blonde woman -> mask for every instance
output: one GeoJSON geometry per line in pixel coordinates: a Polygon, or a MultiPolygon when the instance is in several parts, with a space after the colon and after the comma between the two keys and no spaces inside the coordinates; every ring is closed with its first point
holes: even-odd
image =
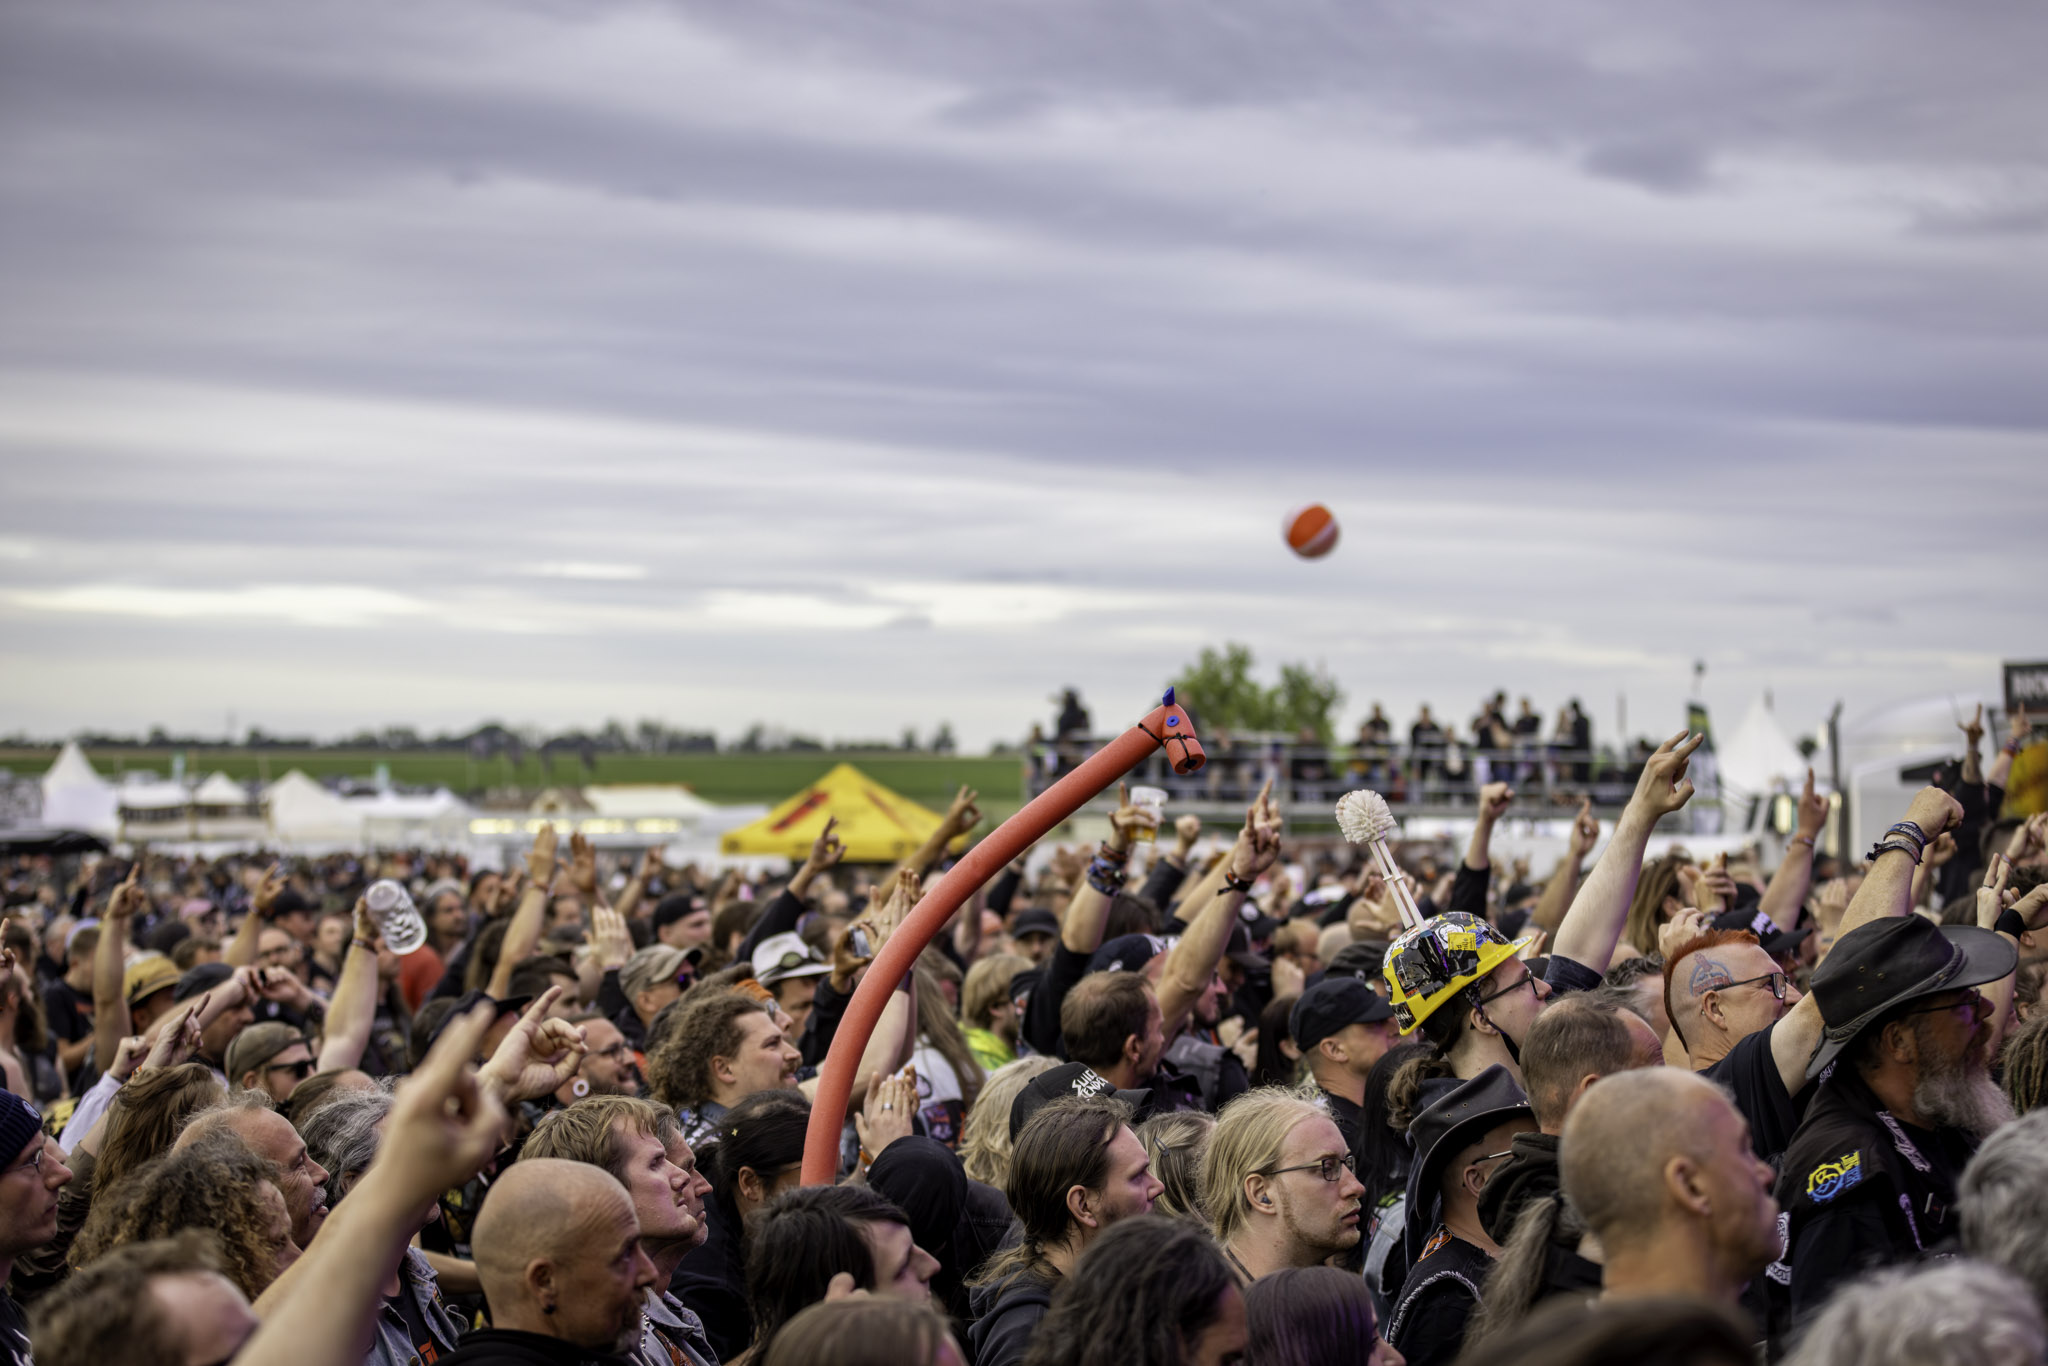
{"type": "Polygon", "coordinates": [[[1058,1064],[1058,1059],[1042,1056],[1030,1056],[1002,1066],[988,1077],[968,1115],[959,1152],[969,1178],[1002,1190],[1008,1173],[1011,1144],[1009,1118],[1015,1098],[1032,1079],[1058,1064]]]}

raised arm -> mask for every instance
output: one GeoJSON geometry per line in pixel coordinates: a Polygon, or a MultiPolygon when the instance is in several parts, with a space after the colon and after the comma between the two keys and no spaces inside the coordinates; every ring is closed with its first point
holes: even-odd
{"type": "Polygon", "coordinates": [[[977,804],[978,792],[963,785],[958,791],[940,823],[920,847],[891,870],[891,877],[905,870],[914,871],[921,877],[941,858],[952,841],[971,832],[982,820],[977,804]]]}
{"type": "Polygon", "coordinates": [[[1531,917],[1532,924],[1550,935],[1555,935],[1579,888],[1585,858],[1598,843],[1601,828],[1598,820],[1592,815],[1590,798],[1582,798],[1581,806],[1574,820],[1568,839],[1568,850],[1546,883],[1531,917]]]}
{"type": "Polygon", "coordinates": [[[365,1050],[373,1027],[379,980],[376,945],[377,930],[364,901],[359,897],[354,910],[354,933],[326,1012],[322,1041],[317,1060],[317,1072],[356,1068],[365,1050]]]}
{"type": "Polygon", "coordinates": [[[647,885],[652,878],[663,870],[660,846],[650,846],[643,854],[632,876],[621,892],[613,909],[622,917],[630,919],[644,896],[647,885]]]}
{"type": "Polygon", "coordinates": [[[140,866],[139,858],[124,881],[111,892],[94,954],[92,989],[94,1005],[94,1056],[102,1068],[110,1065],[131,1026],[131,1016],[123,990],[124,968],[132,918],[141,907],[146,895],[137,883],[140,866]]]}
{"type": "Polygon", "coordinates": [[[491,998],[502,999],[509,994],[511,976],[518,963],[531,955],[540,938],[550,891],[556,868],[558,836],[551,823],[544,821],[527,856],[529,880],[502,939],[500,956],[486,988],[491,998]]]}
{"type": "Polygon", "coordinates": [[[1280,818],[1269,797],[1263,794],[1248,810],[1244,827],[1226,865],[1228,869],[1220,892],[1208,900],[1167,955],[1157,990],[1165,1038],[1172,1039],[1187,1020],[1227,949],[1230,933],[1244,899],[1257,879],[1277,860],[1280,850],[1280,818]]]}
{"type": "Polygon", "coordinates": [[[1789,930],[1795,926],[1810,889],[1816,841],[1825,825],[1829,809],[1827,797],[1816,793],[1814,771],[1809,767],[1798,802],[1796,832],[1789,842],[1779,865],[1759,902],[1759,908],[1780,930],[1789,930]]]}
{"type": "MultiPolygon", "coordinates": [[[[1902,917],[1912,913],[1912,890],[1916,861],[1902,852],[1886,852],[1877,858],[1839,920],[1834,937],[1836,942],[1857,928],[1886,917],[1902,917]]],[[[1808,994],[1772,1027],[1771,1050],[1788,1093],[1795,1095],[1805,1086],[1807,1065],[1825,1030],[1815,996],[1808,994]]],[[[1923,830],[1929,843],[1963,819],[1962,807],[1945,792],[1932,786],[1923,788],[1914,798],[1906,818],[1923,830]]]]}
{"type": "Polygon", "coordinates": [[[2006,788],[2014,760],[2031,733],[2031,724],[2025,705],[2015,708],[2009,719],[2009,735],[1986,776],[1988,785],[2006,788]]]}
{"type": "Polygon", "coordinates": [[[251,907],[239,923],[235,932],[223,950],[222,961],[235,968],[250,966],[256,962],[261,928],[268,921],[272,907],[286,885],[281,862],[265,871],[252,892],[251,907]]]}
{"type": "Polygon", "coordinates": [[[1695,791],[1686,774],[1689,758],[1706,737],[1682,732],[1666,741],[1647,759],[1636,788],[1617,822],[1612,840],[1565,913],[1552,946],[1554,954],[1604,972],[1623,933],[1648,839],[1659,819],[1682,808],[1695,791]]]}
{"type": "Polygon", "coordinates": [[[1982,765],[1980,746],[1984,734],[1983,717],[1983,706],[1979,703],[1971,721],[1957,723],[1967,741],[1961,769],[1961,779],[1967,783],[1980,783],[1985,780],[1982,765]]]}
{"type": "Polygon", "coordinates": [[[1154,819],[1151,814],[1130,805],[1127,784],[1119,784],[1119,806],[1111,817],[1111,832],[1071,896],[1062,917],[1062,942],[1071,953],[1092,954],[1102,943],[1113,896],[1122,885],[1123,869],[1128,859],[1136,830],[1154,819]]]}

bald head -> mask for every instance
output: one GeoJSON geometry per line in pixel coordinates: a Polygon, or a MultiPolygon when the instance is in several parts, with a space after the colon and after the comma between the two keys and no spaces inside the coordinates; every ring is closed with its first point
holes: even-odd
{"type": "Polygon", "coordinates": [[[516,1163],[493,1183],[475,1222],[472,1243],[479,1279],[495,1325],[556,1337],[593,1349],[611,1351],[638,1326],[640,1291],[654,1282],[653,1268],[639,1248],[639,1226],[626,1188],[602,1168],[576,1161],[533,1157],[516,1163]]]}
{"type": "Polygon", "coordinates": [[[621,1208],[631,1217],[630,1198],[616,1179],[591,1164],[539,1157],[518,1162],[493,1183],[478,1215],[472,1240],[479,1276],[493,1305],[501,1300],[493,1285],[515,1283],[534,1259],[561,1258],[596,1228],[613,1221],[621,1208]]]}
{"type": "Polygon", "coordinates": [[[1725,1094],[1702,1077],[1671,1067],[1626,1071],[1594,1082],[1572,1109],[1562,1129],[1560,1164],[1564,1191],[1603,1243],[1630,1242],[1653,1231],[1664,1217],[1669,1195],[1666,1176],[1674,1157],[1701,1162],[1730,1122],[1743,1129],[1742,1141],[1747,1144],[1746,1127],[1725,1094]]]}

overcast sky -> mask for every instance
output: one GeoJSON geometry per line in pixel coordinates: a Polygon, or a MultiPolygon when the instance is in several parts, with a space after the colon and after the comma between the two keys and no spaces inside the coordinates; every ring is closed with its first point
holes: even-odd
{"type": "Polygon", "coordinates": [[[1675,729],[1696,657],[1723,713],[1770,687],[1795,734],[1840,697],[1852,714],[1906,696],[1995,692],[2000,659],[2046,656],[2048,342],[2048,9],[2025,2],[1610,3],[1047,0],[728,0],[724,3],[13,0],[0,14],[0,730],[247,726],[335,733],[365,725],[587,724],[649,716],[735,735],[756,719],[824,736],[887,735],[948,720],[970,744],[1021,734],[1068,682],[1118,727],[1202,644],[1243,639],[1263,661],[1320,660],[1342,679],[1351,719],[1377,698],[1402,720],[1425,698],[1462,722],[1482,691],[1584,697],[1604,737],[1624,693],[1632,731],[1675,729]],[[1344,539],[1326,561],[1294,561],[1279,540],[1283,513],[1313,499],[1335,509],[1344,539]]]}

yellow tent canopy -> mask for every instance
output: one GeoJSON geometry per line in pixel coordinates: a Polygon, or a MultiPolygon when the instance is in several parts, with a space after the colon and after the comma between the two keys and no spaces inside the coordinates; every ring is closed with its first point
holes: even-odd
{"type": "Polygon", "coordinates": [[[756,821],[723,834],[719,848],[724,855],[781,856],[800,861],[806,857],[828,818],[837,818],[836,835],[845,843],[848,862],[893,863],[918,849],[939,827],[942,816],[890,790],[851,765],[842,762],[756,821]]]}

